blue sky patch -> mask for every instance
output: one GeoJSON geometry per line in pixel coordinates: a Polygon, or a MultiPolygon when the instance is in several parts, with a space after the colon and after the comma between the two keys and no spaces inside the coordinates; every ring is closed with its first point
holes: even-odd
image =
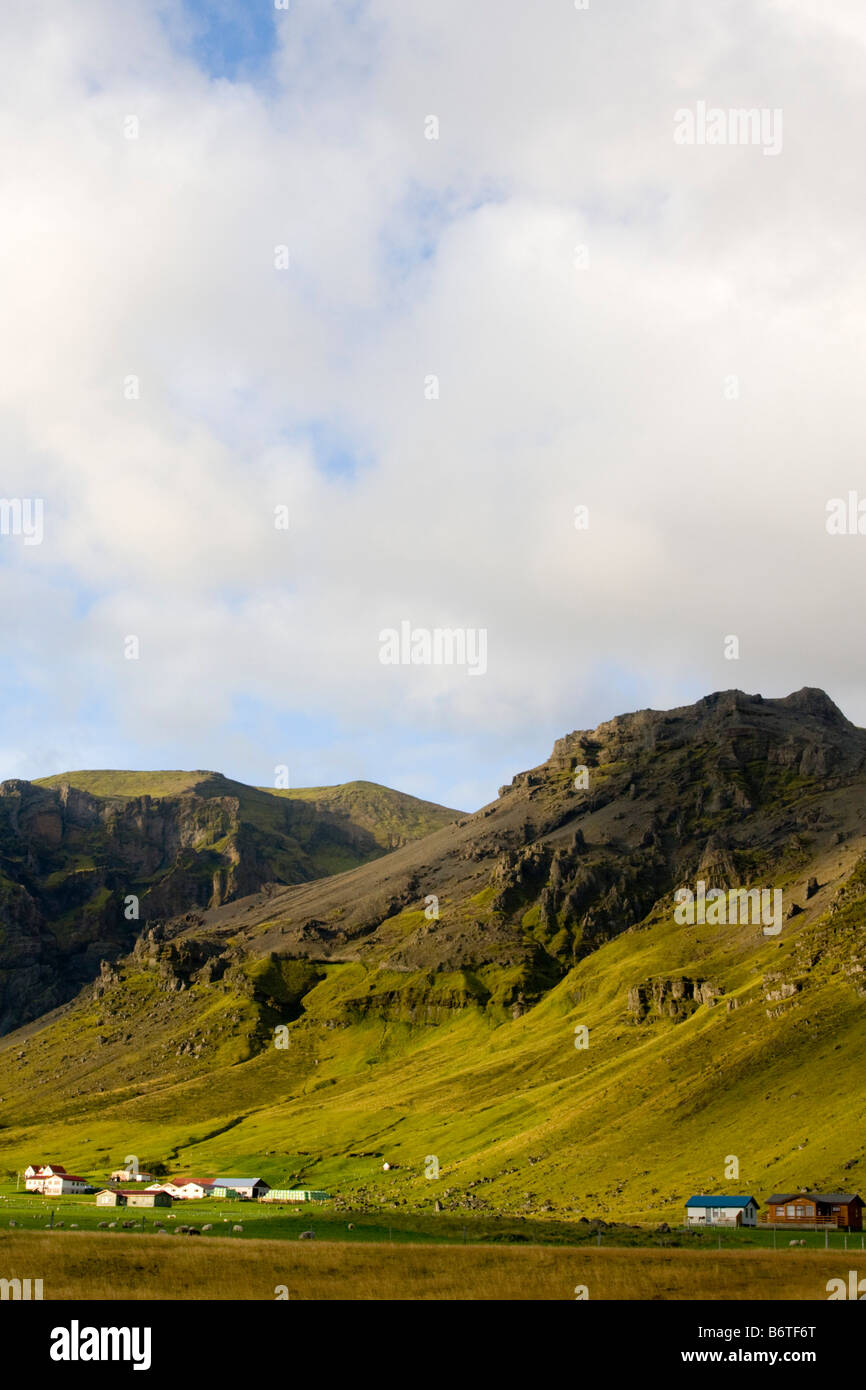
{"type": "Polygon", "coordinates": [[[184,12],[192,24],[192,34],[187,46],[191,57],[210,77],[235,81],[253,77],[265,67],[277,46],[276,18],[284,18],[284,14],[277,15],[272,0],[244,0],[184,0],[184,12]]]}

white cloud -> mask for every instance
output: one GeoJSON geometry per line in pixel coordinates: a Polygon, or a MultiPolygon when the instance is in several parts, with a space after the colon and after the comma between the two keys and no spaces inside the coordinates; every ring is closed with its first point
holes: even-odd
{"type": "MultiPolygon", "coordinates": [[[[495,729],[505,773],[510,751],[611,714],[632,701],[661,704],[731,684],[778,694],[803,683],[823,683],[863,720],[849,620],[863,591],[862,539],[826,537],[823,506],[863,480],[858,351],[865,320],[859,142],[865,85],[845,41],[858,28],[855,8],[782,3],[756,14],[746,5],[704,12],[686,3],[602,7],[372,3],[354,23],[338,8],[293,7],[270,84],[214,83],[176,52],[154,13],[83,0],[63,11],[4,6],[0,35],[10,79],[0,96],[0,155],[4,177],[0,289],[4,310],[0,389],[3,496],[45,496],[47,540],[37,553],[4,538],[5,643],[18,679],[45,700],[42,748],[80,748],[97,702],[131,763],[181,748],[230,749],[251,778],[255,736],[235,726],[239,699],[364,733],[368,776],[394,767],[393,732],[415,728],[417,792],[441,791],[446,775],[424,748],[447,747],[465,801],[467,766],[495,729]],[[773,160],[754,148],[680,148],[672,140],[674,110],[695,101],[784,108],[784,150],[773,160]],[[401,622],[489,629],[489,674],[380,666],[377,633],[401,622]],[[359,459],[352,476],[328,473],[304,431],[330,424],[359,459]],[[122,658],[122,635],[141,630],[144,655],[134,674],[122,658]],[[743,659],[723,661],[723,636],[739,633],[743,659]],[[290,532],[273,530],[275,504],[290,506],[290,532]],[[590,506],[590,530],[574,531],[576,504],[590,506]],[[441,120],[439,141],[423,138],[427,114],[441,120]],[[290,247],[290,269],[273,268],[277,244],[290,247]],[[140,400],[123,399],[128,375],[140,377],[140,400]],[[440,399],[424,399],[427,374],[440,377],[440,399]],[[123,138],[126,115],[139,116],[139,139],[123,138]]],[[[325,736],[303,756],[337,777],[325,736]]]]}

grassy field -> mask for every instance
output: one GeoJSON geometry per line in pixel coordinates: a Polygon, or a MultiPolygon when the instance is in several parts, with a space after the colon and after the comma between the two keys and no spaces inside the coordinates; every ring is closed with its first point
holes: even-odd
{"type": "Polygon", "coordinates": [[[682,1249],[699,1254],[714,1251],[787,1252],[795,1235],[809,1251],[866,1256],[866,1235],[860,1233],[771,1231],[762,1228],[694,1231],[679,1226],[664,1232],[647,1225],[609,1225],[544,1218],[527,1219],[475,1213],[433,1213],[428,1210],[387,1212],[380,1215],[335,1209],[333,1203],[311,1203],[297,1206],[252,1202],[229,1203],[215,1199],[175,1202],[171,1209],[97,1208],[93,1196],[49,1198],[26,1194],[0,1187],[0,1232],[44,1233],[53,1220],[53,1234],[98,1231],[102,1239],[115,1239],[123,1222],[135,1222],[135,1227],[122,1233],[142,1238],[161,1225],[171,1232],[181,1225],[211,1226],[201,1234],[208,1240],[255,1241],[297,1241],[302,1231],[314,1230],[317,1240],[350,1245],[507,1245],[644,1250],[682,1249]]]}
{"type": "Polygon", "coordinates": [[[377,1248],[322,1242],[282,1246],[266,1240],[233,1241],[221,1238],[206,1247],[200,1241],[144,1235],[134,1239],[83,1232],[5,1232],[0,1232],[0,1278],[42,1278],[45,1300],[114,1299],[373,1300],[569,1300],[738,1299],[826,1300],[828,1279],[846,1278],[850,1267],[866,1275],[866,1257],[810,1252],[720,1251],[524,1248],[398,1245],[377,1248]]]}

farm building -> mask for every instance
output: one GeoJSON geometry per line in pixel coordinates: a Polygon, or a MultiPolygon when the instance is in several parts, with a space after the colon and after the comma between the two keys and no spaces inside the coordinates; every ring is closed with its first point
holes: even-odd
{"type": "Polygon", "coordinates": [[[171,1206],[172,1198],[170,1194],[165,1192],[155,1192],[145,1189],[125,1189],[122,1193],[126,1198],[126,1206],[131,1207],[144,1207],[171,1206]]]}
{"type": "Polygon", "coordinates": [[[214,1180],[213,1187],[213,1195],[217,1197],[225,1197],[233,1193],[239,1197],[249,1199],[255,1199],[263,1196],[270,1190],[268,1184],[262,1178],[249,1178],[219,1177],[214,1180]]]}
{"type": "Polygon", "coordinates": [[[92,1190],[87,1180],[74,1174],[69,1174],[60,1164],[40,1166],[29,1165],[25,1172],[25,1190],[54,1196],[85,1193],[92,1190]]]}
{"type": "Polygon", "coordinates": [[[686,1205],[687,1226],[756,1226],[758,1203],[753,1196],[697,1195],[689,1199],[686,1205]]]}
{"type": "Polygon", "coordinates": [[[769,1224],[829,1228],[852,1231],[862,1231],[863,1200],[856,1194],[801,1192],[790,1194],[772,1194],[767,1201],[768,1210],[764,1220],[769,1224]]]}
{"type": "Polygon", "coordinates": [[[213,1185],[209,1182],[200,1182],[193,1180],[185,1180],[180,1182],[168,1181],[151,1185],[147,1191],[162,1191],[179,1200],[200,1199],[211,1195],[213,1185]]]}
{"type": "Polygon", "coordinates": [[[292,1189],[270,1189],[261,1200],[294,1203],[329,1200],[331,1195],[325,1191],[292,1189]]]}
{"type": "Polygon", "coordinates": [[[112,1206],[148,1208],[172,1206],[172,1198],[169,1193],[144,1189],[104,1189],[96,1194],[96,1205],[101,1206],[112,1206]]]}
{"type": "Polygon", "coordinates": [[[100,1207],[109,1206],[121,1206],[125,1205],[124,1194],[114,1189],[102,1189],[96,1193],[96,1205],[100,1207]]]}
{"type": "Polygon", "coordinates": [[[25,1190],[42,1192],[44,1181],[51,1175],[64,1173],[65,1169],[60,1165],[35,1165],[29,1164],[25,1170],[25,1190]]]}
{"type": "Polygon", "coordinates": [[[130,1182],[153,1182],[152,1174],[141,1171],[134,1170],[130,1168],[123,1168],[111,1172],[110,1179],[113,1182],[125,1183],[130,1182]]]}
{"type": "Polygon", "coordinates": [[[91,1193],[94,1189],[87,1179],[72,1174],[65,1173],[61,1174],[55,1174],[45,1180],[42,1190],[45,1196],[50,1196],[91,1193]]]}

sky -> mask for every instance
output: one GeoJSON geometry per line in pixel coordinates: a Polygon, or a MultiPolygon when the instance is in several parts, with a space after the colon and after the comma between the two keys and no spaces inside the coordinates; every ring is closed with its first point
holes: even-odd
{"type": "Polygon", "coordinates": [[[467,810],[485,804],[514,773],[545,760],[556,738],[632,709],[672,707],[731,686],[769,696],[821,685],[856,723],[866,724],[861,628],[866,540],[855,524],[866,489],[863,438],[866,295],[862,132],[866,125],[866,11],[852,0],[772,0],[695,6],[694,0],[482,1],[354,0],[350,3],[164,0],[138,7],[93,0],[57,7],[7,0],[0,10],[0,459],[0,630],[2,634],[0,780],[82,768],[204,768],[266,786],[284,766],[293,787],[365,778],[467,810]],[[485,663],[383,661],[383,632],[484,634],[485,663]],[[707,112],[763,111],[775,137],[698,138],[707,112]],[[853,493],[854,532],[828,531],[828,505],[853,493]],[[11,504],[39,501],[42,533],[25,535],[11,504]]]}

